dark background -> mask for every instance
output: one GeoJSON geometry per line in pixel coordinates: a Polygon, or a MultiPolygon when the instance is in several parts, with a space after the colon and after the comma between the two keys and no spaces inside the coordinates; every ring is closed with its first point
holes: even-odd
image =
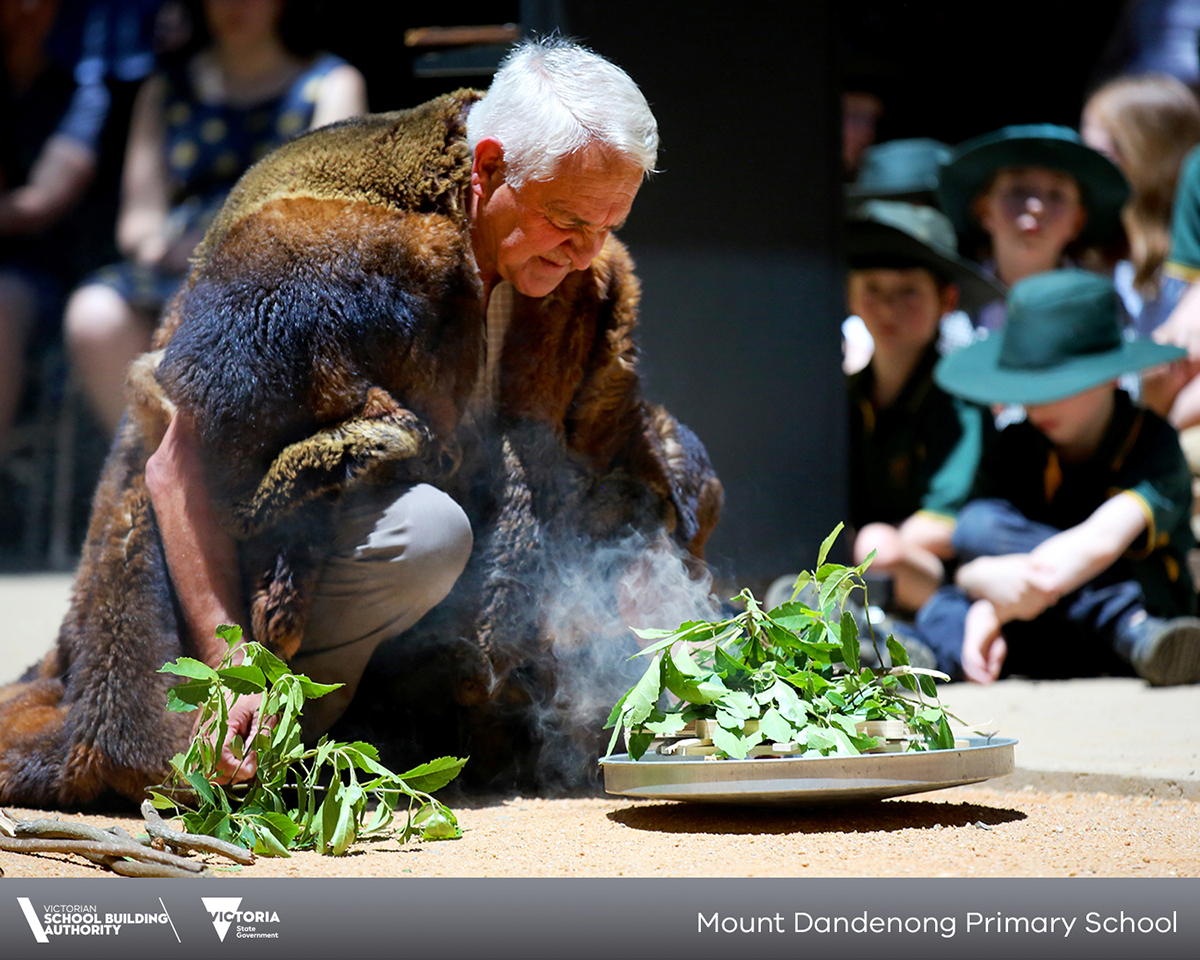
{"type": "MultiPolygon", "coordinates": [[[[623,237],[636,260],[643,285],[642,340],[646,394],[667,406],[701,436],[727,489],[726,508],[708,554],[720,578],[752,585],[811,563],[821,539],[847,514],[845,407],[839,328],[844,311],[839,245],[842,188],[840,98],[844,88],[874,92],[884,103],[877,139],[929,135],[953,143],[1009,123],[1054,122],[1075,126],[1086,92],[1105,72],[1103,62],[1124,4],[1117,0],[1064,3],[1024,0],[989,5],[891,0],[769,0],[748,6],[702,0],[524,0],[429,7],[372,0],[319,0],[313,6],[317,41],[355,64],[366,76],[372,110],[400,109],[459,86],[486,86],[501,49],[475,51],[476,72],[429,75],[428,52],[404,46],[405,29],[432,25],[517,23],[532,33],[557,28],[622,65],[642,87],[660,123],[660,173],[644,186],[623,237]]],[[[115,184],[133,83],[118,90],[104,169],[115,184]]]]}

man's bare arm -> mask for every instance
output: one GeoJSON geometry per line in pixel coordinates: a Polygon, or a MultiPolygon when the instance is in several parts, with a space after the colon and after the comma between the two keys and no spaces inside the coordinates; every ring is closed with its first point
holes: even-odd
{"type": "MultiPolygon", "coordinates": [[[[184,626],[201,660],[217,668],[229,650],[214,632],[220,624],[245,623],[240,593],[236,542],[216,523],[195,441],[194,426],[186,415],[176,414],[157,450],[146,464],[146,482],[153,503],[170,575],[184,616],[184,626]]],[[[229,721],[231,733],[248,741],[253,737],[260,722],[261,696],[241,696],[231,703],[229,721]]],[[[249,779],[256,771],[256,759],[252,753],[239,761],[228,743],[222,745],[221,769],[228,779],[249,779]]]]}

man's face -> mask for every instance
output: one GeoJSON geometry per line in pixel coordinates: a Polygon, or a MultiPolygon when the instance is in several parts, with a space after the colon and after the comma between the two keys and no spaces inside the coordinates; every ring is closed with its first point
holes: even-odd
{"type": "Polygon", "coordinates": [[[937,334],[940,318],[955,307],[957,299],[957,287],[950,285],[940,289],[931,271],[922,268],[900,269],[875,269],[850,270],[848,290],[849,309],[861,318],[875,341],[877,351],[884,354],[895,351],[910,353],[923,351],[937,334]]]}
{"type": "Polygon", "coordinates": [[[1049,439],[1060,452],[1071,459],[1083,459],[1095,452],[1111,418],[1115,383],[1108,382],[1067,398],[1044,404],[1026,406],[1026,415],[1029,422],[1049,439]]]}
{"type": "Polygon", "coordinates": [[[474,205],[473,240],[478,265],[485,280],[499,278],[509,281],[526,296],[541,297],[551,293],[571,270],[585,270],[599,252],[609,233],[625,223],[642,180],[642,169],[625,158],[594,147],[563,160],[550,180],[527,182],[517,190],[504,181],[503,152],[495,140],[484,140],[477,146],[472,183],[474,205]]]}
{"type": "Polygon", "coordinates": [[[1054,266],[1069,243],[1079,236],[1086,222],[1086,214],[1076,180],[1068,174],[1043,167],[1004,168],[996,176],[990,188],[978,199],[977,212],[981,225],[990,236],[997,259],[1003,259],[1006,252],[1043,259],[1054,266]]]}

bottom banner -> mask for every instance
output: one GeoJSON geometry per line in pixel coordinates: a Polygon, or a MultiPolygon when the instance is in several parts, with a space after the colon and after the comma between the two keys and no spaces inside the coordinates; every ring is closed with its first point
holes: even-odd
{"type": "Polygon", "coordinates": [[[8,957],[166,958],[283,957],[294,959],[360,956],[475,958],[644,958],[907,957],[1193,958],[1200,957],[1200,879],[831,880],[809,879],[693,880],[598,879],[562,880],[397,879],[383,880],[223,880],[209,881],[6,880],[0,886],[0,940],[8,957]]]}

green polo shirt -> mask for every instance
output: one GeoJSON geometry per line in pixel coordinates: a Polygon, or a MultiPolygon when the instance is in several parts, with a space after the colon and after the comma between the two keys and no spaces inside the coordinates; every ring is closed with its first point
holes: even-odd
{"type": "Polygon", "coordinates": [[[877,408],[873,402],[874,374],[871,366],[848,378],[851,430],[851,507],[854,524],[859,528],[870,522],[900,523],[913,514],[924,511],[952,519],[968,497],[987,434],[992,432],[992,418],[983,408],[942,391],[933,381],[932,370],[939,357],[932,344],[895,401],[886,408],[877,408]]]}
{"type": "Polygon", "coordinates": [[[1125,392],[1117,390],[1115,414],[1096,452],[1087,462],[1062,464],[1049,440],[1026,421],[1011,425],[996,435],[984,454],[970,498],[1000,498],[1010,501],[1026,518],[1064,530],[1082,523],[1109,498],[1124,492],[1134,495],[1146,513],[1147,529],[1117,563],[1128,565],[1130,575],[1142,584],[1149,613],[1169,618],[1195,611],[1195,594],[1187,563],[1187,554],[1194,544],[1189,521],[1192,507],[1191,474],[1178,443],[1177,431],[1153,413],[1132,403],[1125,392]]]}
{"type": "Polygon", "coordinates": [[[1190,283],[1200,279],[1200,146],[1188,153],[1181,168],[1172,210],[1170,250],[1164,268],[1165,273],[1190,283]]]}

